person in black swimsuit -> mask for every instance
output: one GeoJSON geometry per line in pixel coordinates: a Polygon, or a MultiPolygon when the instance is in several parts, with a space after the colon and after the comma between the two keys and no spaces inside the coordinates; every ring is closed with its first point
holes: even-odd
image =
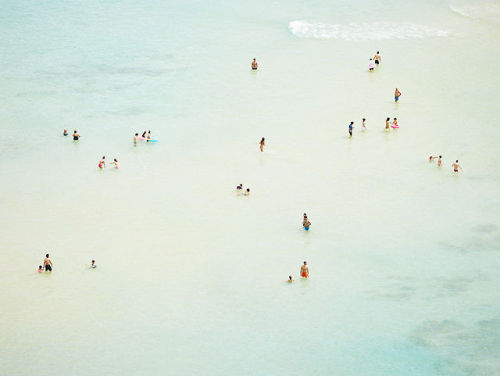
{"type": "Polygon", "coordinates": [[[44,259],[44,263],[45,271],[52,271],[53,264],[49,257],[49,254],[46,254],[46,258],[44,259]]]}
{"type": "Polygon", "coordinates": [[[80,137],[80,136],[75,129],[73,135],[73,140],[76,141],[78,141],[80,137]]]}

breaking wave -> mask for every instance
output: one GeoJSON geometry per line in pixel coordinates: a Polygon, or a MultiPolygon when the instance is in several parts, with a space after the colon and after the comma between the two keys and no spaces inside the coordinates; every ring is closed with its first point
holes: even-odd
{"type": "Polygon", "coordinates": [[[323,39],[341,39],[351,41],[364,41],[375,40],[398,39],[422,38],[431,37],[446,37],[451,34],[451,30],[444,30],[422,25],[407,23],[389,23],[383,22],[369,23],[331,24],[319,23],[300,20],[296,20],[289,23],[289,29],[291,33],[298,37],[304,38],[323,39]]]}

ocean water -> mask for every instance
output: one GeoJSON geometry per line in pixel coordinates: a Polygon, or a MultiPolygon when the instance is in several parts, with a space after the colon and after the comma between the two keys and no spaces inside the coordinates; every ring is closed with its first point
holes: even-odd
{"type": "Polygon", "coordinates": [[[339,1],[311,0],[233,2],[104,0],[35,2],[23,0],[0,1],[0,136],[1,252],[5,267],[0,277],[0,375],[221,375],[469,376],[500,375],[500,261],[499,136],[498,119],[500,8],[499,1],[339,1]],[[132,145],[132,134],[150,129],[159,143],[132,145]],[[120,170],[96,168],[101,155],[120,160],[120,170]],[[55,266],[51,274],[35,272],[48,251],[55,266]],[[368,59],[379,49],[383,62],[373,74],[367,71],[368,59]],[[385,117],[398,117],[400,130],[383,131],[385,117]],[[311,277],[303,282],[297,274],[304,259],[309,263],[311,277]],[[60,134],[65,128],[83,135],[78,144],[60,134]],[[252,189],[249,197],[237,196],[233,188],[240,183],[252,189]],[[430,154],[443,154],[443,168],[427,162],[430,154]],[[450,164],[458,158],[465,171],[455,177],[450,164]],[[305,211],[313,225],[307,234],[300,226],[305,211]],[[397,105],[392,98],[395,86],[404,93],[397,105]],[[248,69],[254,56],[261,66],[256,73],[248,69]],[[348,139],[347,123],[355,121],[354,137],[348,139]],[[258,141],[266,136],[265,153],[259,153],[258,141]],[[360,131],[362,118],[366,116],[368,131],[360,131]],[[285,282],[290,273],[296,278],[292,285],[285,282]],[[98,267],[89,270],[90,259],[95,259],[98,267]]]}

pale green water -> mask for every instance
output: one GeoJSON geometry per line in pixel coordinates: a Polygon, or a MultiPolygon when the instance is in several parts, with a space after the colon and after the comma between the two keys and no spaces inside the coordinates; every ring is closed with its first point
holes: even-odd
{"type": "Polygon", "coordinates": [[[221,2],[54,1],[48,4],[8,0],[0,3],[0,120],[1,232],[4,272],[1,276],[0,374],[11,375],[327,375],[500,375],[499,210],[499,129],[495,111],[498,107],[499,9],[498,2],[346,2],[309,1],[236,3],[221,2]],[[132,147],[132,134],[147,129],[161,140],[157,144],[132,147]],[[99,156],[120,159],[121,171],[98,171],[99,156]],[[56,267],[51,275],[35,273],[47,249],[56,267]],[[379,49],[384,62],[373,75],[366,71],[368,59],[379,49]],[[382,131],[385,118],[397,116],[402,129],[387,134],[382,131]],[[77,129],[82,136],[78,145],[60,135],[62,128],[77,129]],[[252,189],[251,197],[237,197],[232,189],[240,182],[252,189]],[[427,162],[429,154],[443,154],[445,161],[442,170],[427,162]],[[311,279],[298,281],[301,261],[310,263],[311,279]],[[304,210],[312,221],[312,230],[305,234],[300,225],[304,210]],[[458,158],[466,172],[453,177],[450,163],[458,158]],[[349,121],[356,121],[355,136],[349,141],[346,130],[349,121]],[[263,135],[269,143],[263,155],[256,146],[263,135]],[[248,70],[253,56],[261,63],[258,73],[248,70]],[[392,95],[396,85],[404,94],[396,106],[392,95]],[[360,118],[367,117],[368,132],[360,132],[360,118]],[[96,258],[98,269],[88,270],[90,259],[96,258]],[[290,273],[297,279],[292,285],[284,282],[290,273]]]}

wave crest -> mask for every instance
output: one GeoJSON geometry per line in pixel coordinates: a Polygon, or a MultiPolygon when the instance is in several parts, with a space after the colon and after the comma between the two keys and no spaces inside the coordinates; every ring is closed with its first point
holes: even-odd
{"type": "Polygon", "coordinates": [[[432,37],[446,37],[451,34],[451,30],[442,30],[423,25],[408,23],[386,23],[382,22],[372,23],[329,24],[309,22],[302,20],[296,20],[290,22],[288,27],[291,33],[302,38],[325,39],[341,39],[351,41],[363,41],[374,40],[397,39],[421,38],[432,37]]]}

